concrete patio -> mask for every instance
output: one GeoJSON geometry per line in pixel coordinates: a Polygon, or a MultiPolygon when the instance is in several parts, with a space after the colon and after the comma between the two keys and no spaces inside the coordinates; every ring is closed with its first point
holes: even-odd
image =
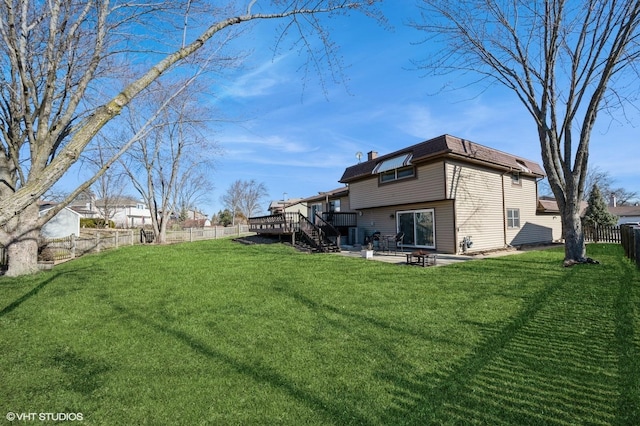
{"type": "MultiPolygon", "coordinates": [[[[437,254],[437,261],[435,266],[444,266],[461,262],[508,255],[513,255],[525,252],[531,250],[540,250],[560,246],[562,244],[549,244],[547,245],[539,245],[522,247],[518,248],[512,247],[494,251],[467,255],[442,254],[440,253],[437,254]]],[[[378,261],[395,264],[407,265],[406,260],[406,254],[411,253],[412,250],[406,249],[402,252],[374,251],[372,259],[365,259],[362,254],[359,246],[342,246],[342,251],[337,254],[344,256],[356,258],[361,258],[363,261],[368,260],[378,261]]]]}
{"type": "MultiPolygon", "coordinates": [[[[348,246],[343,246],[342,251],[337,254],[349,257],[360,258],[364,261],[367,260],[379,261],[389,263],[407,265],[407,254],[412,252],[408,250],[401,252],[374,251],[373,257],[369,259],[365,259],[362,254],[360,248],[348,246]]],[[[448,254],[437,254],[437,261],[435,266],[441,266],[482,258],[477,256],[454,255],[448,254]]]]}

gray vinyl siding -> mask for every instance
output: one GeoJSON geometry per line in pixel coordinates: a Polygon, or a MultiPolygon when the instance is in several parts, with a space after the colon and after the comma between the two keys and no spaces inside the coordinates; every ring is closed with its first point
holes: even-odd
{"type": "Polygon", "coordinates": [[[350,209],[358,210],[383,206],[407,204],[418,202],[441,200],[445,198],[444,189],[444,180],[443,161],[416,166],[416,177],[383,184],[378,184],[378,175],[373,175],[369,178],[350,183],[350,209]]]}
{"type": "Polygon", "coordinates": [[[494,170],[473,165],[452,161],[447,161],[446,166],[446,188],[447,196],[455,200],[455,206],[458,246],[465,236],[470,236],[473,244],[469,251],[479,251],[500,248],[505,246],[503,205],[502,198],[502,173],[494,170]]]}
{"type": "Polygon", "coordinates": [[[456,253],[454,214],[454,205],[452,201],[448,200],[442,200],[434,202],[415,203],[392,206],[387,206],[362,210],[362,215],[358,217],[358,226],[366,236],[372,235],[374,231],[379,231],[383,235],[393,235],[397,233],[397,223],[396,219],[398,211],[405,211],[427,209],[434,209],[435,219],[435,231],[436,251],[443,253],[456,253]]]}

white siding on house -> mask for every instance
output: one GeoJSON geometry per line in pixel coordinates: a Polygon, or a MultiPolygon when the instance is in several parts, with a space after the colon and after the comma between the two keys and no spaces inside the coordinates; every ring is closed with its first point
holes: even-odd
{"type": "MultiPolygon", "coordinates": [[[[41,235],[45,238],[64,238],[73,235],[79,236],[80,232],[80,215],[74,211],[68,208],[64,208],[45,224],[41,229],[41,235]]],[[[48,209],[40,212],[40,215],[45,214],[48,209]]]]}
{"type": "Polygon", "coordinates": [[[384,206],[407,204],[417,202],[441,200],[445,198],[444,190],[445,186],[444,182],[443,161],[417,166],[416,177],[383,184],[379,184],[377,175],[373,175],[368,179],[358,181],[350,183],[350,208],[356,210],[384,206]]]}
{"type": "Polygon", "coordinates": [[[141,227],[147,225],[151,225],[151,211],[147,208],[139,208],[129,206],[131,207],[118,208],[112,219],[117,227],[129,228],[130,227],[141,227]]]}
{"type": "Polygon", "coordinates": [[[618,222],[617,224],[618,226],[623,224],[632,223],[636,223],[634,224],[640,223],[640,216],[622,216],[618,218],[618,222]]]}

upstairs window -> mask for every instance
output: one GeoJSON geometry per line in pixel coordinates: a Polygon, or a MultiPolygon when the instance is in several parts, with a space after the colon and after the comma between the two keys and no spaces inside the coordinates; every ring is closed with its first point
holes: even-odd
{"type": "Polygon", "coordinates": [[[390,170],[379,174],[379,181],[382,183],[413,177],[415,175],[414,166],[408,166],[402,168],[390,170]]]}
{"type": "Polygon", "coordinates": [[[516,159],[516,162],[521,170],[526,173],[531,173],[531,171],[530,169],[524,161],[519,159],[516,159]]]}
{"type": "Polygon", "coordinates": [[[381,161],[377,164],[372,173],[374,174],[378,174],[380,183],[383,183],[413,177],[415,176],[415,168],[409,164],[412,158],[412,154],[406,154],[381,161]]]}

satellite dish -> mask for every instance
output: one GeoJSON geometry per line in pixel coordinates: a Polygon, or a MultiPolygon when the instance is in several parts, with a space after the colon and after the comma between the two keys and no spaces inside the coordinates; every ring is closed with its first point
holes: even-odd
{"type": "Polygon", "coordinates": [[[356,154],[356,158],[358,159],[358,163],[360,163],[361,157],[362,159],[363,153],[359,151],[356,154]]]}

